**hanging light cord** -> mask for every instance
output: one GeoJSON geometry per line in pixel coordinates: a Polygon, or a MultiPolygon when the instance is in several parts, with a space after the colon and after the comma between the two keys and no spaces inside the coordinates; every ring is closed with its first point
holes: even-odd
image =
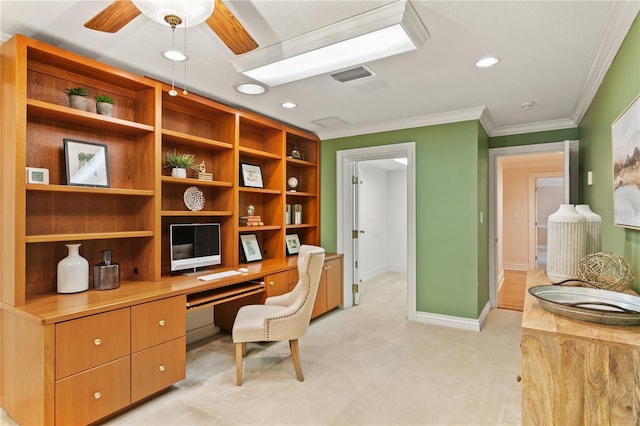
{"type": "MultiPolygon", "coordinates": [[[[171,68],[172,76],[172,87],[170,91],[168,92],[170,96],[175,96],[177,95],[177,91],[175,89],[175,61],[171,61],[172,70],[171,68]]],[[[175,26],[172,26],[172,49],[175,50],[175,26]]]]}
{"type": "MultiPolygon", "coordinates": [[[[189,59],[185,59],[184,64],[184,86],[183,95],[188,95],[187,86],[187,62],[188,60],[189,59]]],[[[185,58],[187,58],[187,24],[186,22],[187,18],[185,18],[184,37],[184,52],[185,58]]]]}

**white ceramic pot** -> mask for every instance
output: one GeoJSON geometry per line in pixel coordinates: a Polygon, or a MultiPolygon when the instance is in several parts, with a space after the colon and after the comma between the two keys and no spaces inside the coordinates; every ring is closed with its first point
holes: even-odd
{"type": "Polygon", "coordinates": [[[69,103],[71,108],[87,111],[88,102],[88,98],[84,96],[74,95],[69,95],[69,103]]]}
{"type": "Polygon", "coordinates": [[[586,219],[582,214],[578,213],[572,204],[562,204],[559,209],[548,217],[548,243],[547,275],[550,280],[557,283],[566,279],[574,279],[578,278],[577,270],[579,262],[586,254],[586,219]]]}
{"type": "Polygon", "coordinates": [[[57,268],[57,293],[74,293],[86,291],[89,285],[89,266],[88,261],[79,254],[79,248],[82,244],[66,244],[68,251],[68,255],[59,262],[57,268]]]}
{"type": "Polygon", "coordinates": [[[114,105],[106,102],[97,102],[96,105],[96,110],[98,114],[108,116],[112,116],[113,109],[114,105]]]}
{"type": "Polygon", "coordinates": [[[182,168],[173,168],[172,171],[171,176],[173,177],[182,178],[186,178],[187,176],[187,174],[186,169],[182,168]]]}
{"type": "Polygon", "coordinates": [[[601,226],[602,220],[601,216],[592,211],[588,205],[576,205],[575,210],[586,218],[586,254],[596,253],[601,251],[601,226]]]}

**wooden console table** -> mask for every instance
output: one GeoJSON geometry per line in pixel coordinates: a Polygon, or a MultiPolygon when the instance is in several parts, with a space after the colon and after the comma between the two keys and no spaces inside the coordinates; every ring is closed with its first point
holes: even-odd
{"type": "MultiPolygon", "coordinates": [[[[640,326],[610,326],[578,321],[553,314],[543,309],[535,297],[526,292],[522,324],[522,425],[640,425],[640,326]]],[[[550,283],[543,271],[529,271],[527,279],[527,288],[550,283]]]]}

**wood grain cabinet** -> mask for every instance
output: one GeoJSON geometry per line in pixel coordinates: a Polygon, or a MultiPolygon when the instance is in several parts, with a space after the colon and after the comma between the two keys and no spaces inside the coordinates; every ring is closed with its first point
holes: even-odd
{"type": "Polygon", "coordinates": [[[287,293],[289,290],[289,272],[286,271],[275,274],[272,274],[266,277],[265,281],[266,297],[271,297],[276,296],[287,293]]]}
{"type": "Polygon", "coordinates": [[[343,284],[343,260],[342,256],[331,256],[327,257],[324,263],[323,269],[314,306],[312,313],[312,318],[319,316],[337,307],[342,304],[343,284]]]}
{"type": "MultiPolygon", "coordinates": [[[[535,298],[527,293],[523,313],[521,346],[522,354],[522,425],[640,425],[640,330],[635,326],[614,326],[583,322],[555,315],[543,309],[535,298]]],[[[543,271],[530,271],[527,278],[527,286],[550,284],[543,271]]]]}

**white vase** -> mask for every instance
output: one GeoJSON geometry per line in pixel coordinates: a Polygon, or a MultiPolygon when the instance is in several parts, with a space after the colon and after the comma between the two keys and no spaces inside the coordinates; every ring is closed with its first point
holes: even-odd
{"type": "Polygon", "coordinates": [[[173,177],[182,178],[186,178],[187,176],[186,169],[182,168],[173,168],[172,171],[171,176],[173,177]]]}
{"type": "Polygon", "coordinates": [[[572,204],[562,204],[559,209],[548,217],[547,276],[553,282],[559,282],[568,279],[578,279],[577,271],[579,262],[586,254],[586,219],[582,214],[578,213],[572,204]]]}
{"type": "Polygon", "coordinates": [[[586,254],[596,253],[601,251],[601,225],[602,221],[601,216],[592,211],[588,205],[576,205],[575,209],[586,218],[586,254]]]}
{"type": "Polygon", "coordinates": [[[58,293],[75,293],[87,290],[89,285],[89,266],[88,261],[79,254],[79,248],[82,244],[66,244],[68,251],[68,255],[59,262],[57,268],[57,289],[58,293]]]}

